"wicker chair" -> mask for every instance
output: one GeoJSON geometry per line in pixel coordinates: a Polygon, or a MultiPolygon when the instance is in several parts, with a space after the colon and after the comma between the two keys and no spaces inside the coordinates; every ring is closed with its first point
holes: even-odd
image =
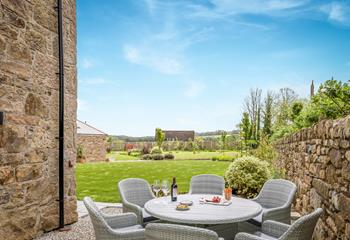
{"type": "Polygon", "coordinates": [[[248,221],[261,228],[262,223],[267,220],[272,220],[288,224],[290,224],[290,220],[291,206],[293,200],[297,189],[295,184],[287,180],[281,179],[273,179],[267,181],[263,186],[258,196],[253,200],[261,205],[263,209],[262,213],[258,216],[248,221]]]}
{"type": "Polygon", "coordinates": [[[149,223],[146,227],[145,235],[147,240],[204,240],[225,240],[218,237],[217,233],[213,231],[205,229],[188,226],[171,224],[149,223]]]}
{"type": "Polygon", "coordinates": [[[223,177],[217,175],[207,174],[203,174],[201,175],[193,176],[191,179],[190,185],[190,189],[189,193],[192,194],[207,194],[222,195],[224,190],[225,184],[223,177]]]}
{"type": "Polygon", "coordinates": [[[137,215],[139,224],[143,224],[157,219],[150,215],[144,210],[144,206],[146,202],[154,198],[155,197],[148,182],[146,180],[137,178],[129,178],[123,180],[118,183],[118,187],[123,206],[123,212],[132,212],[137,215]]]}
{"type": "Polygon", "coordinates": [[[102,213],[97,207],[90,197],[84,197],[84,203],[89,213],[90,218],[93,225],[95,234],[96,240],[140,240],[145,239],[144,231],[145,231],[141,225],[137,224],[137,218],[134,213],[130,213],[114,215],[107,215],[102,213]]]}
{"type": "Polygon", "coordinates": [[[262,232],[257,232],[253,235],[248,233],[239,233],[235,236],[235,240],[296,240],[311,240],[317,222],[323,211],[320,207],[312,213],[308,215],[302,217],[295,222],[291,225],[286,224],[268,220],[268,221],[263,222],[262,227],[262,232]]]}

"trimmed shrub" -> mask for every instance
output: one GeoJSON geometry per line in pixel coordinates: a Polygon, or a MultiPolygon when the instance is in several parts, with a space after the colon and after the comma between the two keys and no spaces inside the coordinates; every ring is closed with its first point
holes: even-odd
{"type": "Polygon", "coordinates": [[[235,156],[225,155],[219,155],[221,156],[216,156],[212,157],[212,160],[215,161],[233,161],[237,158],[235,156]]]}
{"type": "Polygon", "coordinates": [[[158,147],[153,147],[151,151],[151,154],[162,154],[162,149],[158,147]]]}
{"type": "Polygon", "coordinates": [[[164,155],[162,154],[152,154],[152,159],[155,160],[163,160],[164,159],[164,155]]]}
{"type": "Polygon", "coordinates": [[[137,157],[141,155],[141,151],[138,149],[132,149],[128,151],[128,155],[132,156],[137,157]]]}
{"type": "Polygon", "coordinates": [[[164,159],[173,159],[176,157],[171,153],[168,153],[164,154],[164,159]]]}
{"type": "Polygon", "coordinates": [[[144,154],[142,157],[143,160],[152,160],[152,155],[150,154],[144,154]]]}
{"type": "Polygon", "coordinates": [[[255,197],[259,192],[263,185],[267,180],[271,178],[271,174],[269,168],[269,164],[265,161],[259,159],[255,157],[246,156],[237,159],[231,163],[227,170],[225,174],[225,178],[228,184],[232,189],[236,190],[238,195],[250,198],[255,197]]]}

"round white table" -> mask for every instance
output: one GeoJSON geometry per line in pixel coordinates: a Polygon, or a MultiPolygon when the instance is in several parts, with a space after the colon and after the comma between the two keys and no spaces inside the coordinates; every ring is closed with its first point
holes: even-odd
{"type": "Polygon", "coordinates": [[[145,204],[144,208],[147,213],[159,219],[172,222],[199,225],[212,225],[234,223],[242,222],[257,216],[261,213],[262,207],[256,202],[246,199],[234,197],[232,199],[232,203],[227,206],[223,206],[199,203],[202,197],[210,199],[215,195],[193,194],[186,194],[184,195],[178,195],[178,202],[171,202],[169,197],[156,198],[149,201],[145,204]],[[184,211],[180,211],[176,210],[176,206],[183,200],[192,200],[194,205],[190,206],[190,210],[184,211]]]}

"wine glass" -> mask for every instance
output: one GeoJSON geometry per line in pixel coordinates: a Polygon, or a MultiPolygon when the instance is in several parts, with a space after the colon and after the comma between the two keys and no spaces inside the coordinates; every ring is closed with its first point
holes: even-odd
{"type": "Polygon", "coordinates": [[[161,189],[165,197],[166,196],[167,196],[169,192],[169,182],[167,180],[163,180],[162,182],[161,189]]]}
{"type": "Polygon", "coordinates": [[[161,190],[160,181],[159,180],[155,180],[153,185],[153,189],[155,193],[156,197],[157,197],[160,190],[161,190]]]}

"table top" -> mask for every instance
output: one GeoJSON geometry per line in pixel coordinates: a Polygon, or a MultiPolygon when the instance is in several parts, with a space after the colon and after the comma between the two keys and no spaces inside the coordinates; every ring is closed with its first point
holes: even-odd
{"type": "Polygon", "coordinates": [[[155,198],[147,202],[144,207],[147,213],[162,220],[179,223],[196,224],[219,224],[241,222],[257,216],[261,213],[262,207],[256,202],[246,199],[236,197],[232,197],[232,204],[225,206],[206,204],[200,203],[199,200],[204,197],[210,199],[215,195],[195,194],[178,195],[178,202],[171,202],[170,197],[155,198]],[[189,200],[193,201],[193,204],[188,211],[181,211],[175,210],[180,201],[189,200]]]}

